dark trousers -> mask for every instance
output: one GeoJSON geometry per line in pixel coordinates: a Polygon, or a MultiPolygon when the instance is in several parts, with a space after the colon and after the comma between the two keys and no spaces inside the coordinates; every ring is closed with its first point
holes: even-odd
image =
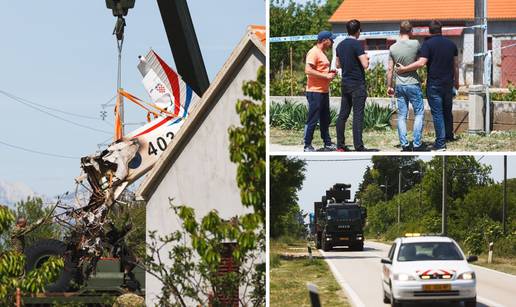
{"type": "Polygon", "coordinates": [[[306,96],[308,101],[308,114],[306,123],[304,131],[304,139],[305,147],[311,145],[315,128],[316,128],[318,122],[319,122],[321,137],[325,145],[331,145],[331,139],[329,133],[330,116],[329,101],[329,93],[310,92],[306,92],[306,96]]]}
{"type": "Polygon", "coordinates": [[[443,87],[443,108],[445,128],[446,135],[446,139],[453,139],[454,135],[453,130],[453,115],[452,111],[453,101],[453,87],[451,86],[449,87],[443,87]]]}
{"type": "Polygon", "coordinates": [[[344,148],[345,144],[345,128],[346,122],[350,114],[351,110],[353,110],[353,142],[355,150],[359,150],[364,147],[362,137],[365,104],[367,96],[365,85],[361,85],[354,87],[342,87],[341,106],[336,125],[337,141],[337,148],[344,148]]]}
{"type": "Polygon", "coordinates": [[[436,147],[441,147],[445,145],[445,139],[450,139],[454,137],[453,128],[453,116],[452,112],[453,98],[453,89],[451,85],[440,86],[429,84],[427,87],[427,96],[434,122],[434,127],[436,131],[436,147]],[[445,127],[441,127],[441,123],[438,122],[442,120],[445,127]],[[444,128],[444,132],[439,130],[444,128]]]}

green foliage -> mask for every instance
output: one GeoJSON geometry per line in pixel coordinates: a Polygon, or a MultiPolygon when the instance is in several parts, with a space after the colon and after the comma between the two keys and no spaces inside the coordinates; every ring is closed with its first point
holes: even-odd
{"type": "Polygon", "coordinates": [[[494,242],[500,239],[503,234],[502,228],[501,224],[494,221],[486,217],[478,219],[468,230],[469,235],[465,238],[464,243],[468,249],[469,253],[477,255],[487,251],[489,246],[489,242],[494,242]]]}
{"type": "Polygon", "coordinates": [[[380,106],[379,104],[373,103],[371,104],[367,104],[365,109],[364,116],[364,125],[365,129],[378,130],[385,130],[391,128],[390,120],[393,113],[393,111],[388,108],[380,106]]]}
{"type": "MultiPolygon", "coordinates": [[[[491,171],[491,166],[481,164],[472,156],[449,156],[447,159],[447,170],[448,182],[447,186],[448,194],[452,200],[464,197],[472,187],[486,185],[493,182],[489,175],[491,171]]],[[[423,193],[430,196],[430,200],[436,210],[439,212],[442,198],[442,156],[436,156],[427,164],[423,184],[423,193]]]]}
{"type": "MultiPolygon", "coordinates": [[[[270,92],[272,96],[303,96],[305,92],[306,80],[306,76],[304,73],[304,66],[301,70],[296,71],[295,70],[291,76],[290,70],[279,72],[271,77],[270,92]]],[[[368,97],[386,97],[387,88],[386,85],[386,71],[384,65],[380,63],[365,71],[365,75],[368,97]]],[[[341,96],[341,76],[336,76],[330,83],[330,96],[337,97],[341,96]]],[[[422,74],[426,77],[426,72],[422,74]]]]}
{"type": "Polygon", "coordinates": [[[376,205],[381,202],[385,200],[386,197],[384,191],[376,184],[369,184],[361,194],[360,199],[362,205],[369,208],[376,205]]]}
{"type": "MultiPolygon", "coordinates": [[[[273,37],[310,34],[318,33],[323,30],[330,30],[331,27],[328,21],[331,15],[343,0],[332,0],[323,2],[315,0],[310,0],[303,4],[298,3],[293,0],[273,0],[270,4],[270,36],[273,37]]],[[[271,80],[274,80],[275,75],[290,69],[291,64],[295,71],[304,71],[304,64],[306,53],[314,44],[313,40],[309,42],[297,42],[275,43],[271,44],[269,53],[271,72],[271,80]],[[292,50],[292,64],[290,61],[290,53],[292,50]]],[[[271,89],[273,87],[271,81],[271,89]]],[[[288,87],[290,92],[290,84],[288,87]]]]}
{"type": "Polygon", "coordinates": [[[241,127],[233,127],[229,129],[230,147],[230,158],[232,162],[237,163],[238,167],[237,172],[237,179],[238,185],[241,191],[241,197],[243,205],[247,207],[251,207],[259,214],[263,222],[265,219],[265,123],[265,69],[262,65],[258,71],[257,80],[244,83],[243,90],[245,95],[250,97],[255,101],[249,100],[238,100],[236,108],[237,112],[240,116],[241,127]]]}
{"type": "Polygon", "coordinates": [[[137,258],[143,258],[145,255],[145,235],[146,231],[145,227],[146,217],[146,206],[145,202],[139,201],[134,201],[127,203],[120,203],[111,210],[109,214],[109,218],[113,223],[116,229],[121,230],[129,223],[131,222],[132,228],[124,237],[125,242],[130,250],[135,254],[137,258]]]}
{"type": "Polygon", "coordinates": [[[494,101],[516,101],[516,86],[509,81],[508,86],[509,93],[491,93],[490,96],[491,100],[494,101]]]}
{"type": "Polygon", "coordinates": [[[295,72],[291,75],[290,70],[285,70],[287,71],[280,72],[275,75],[274,76],[270,83],[270,93],[275,96],[288,96],[303,95],[305,91],[306,81],[306,75],[302,72],[295,72]]]}
{"type": "Polygon", "coordinates": [[[362,199],[365,191],[370,184],[374,184],[378,187],[383,185],[382,189],[385,195],[385,199],[389,200],[397,194],[399,189],[399,174],[400,166],[402,169],[402,191],[406,191],[408,188],[412,187],[420,182],[421,178],[420,174],[414,172],[424,172],[424,168],[421,161],[416,160],[415,156],[373,156],[372,158],[373,168],[367,167],[357,193],[357,198],[362,199]]]}
{"type": "MultiPolygon", "coordinates": [[[[64,265],[64,260],[59,257],[51,257],[38,268],[29,272],[25,272],[25,256],[17,252],[9,251],[0,252],[0,304],[5,305],[11,305],[14,301],[14,297],[17,287],[25,294],[32,293],[43,292],[46,285],[54,281],[59,275],[64,265]]],[[[14,213],[6,207],[0,205],[0,235],[10,228],[15,219],[14,213]]]]}
{"type": "Polygon", "coordinates": [[[305,227],[303,223],[299,221],[299,216],[302,213],[297,202],[298,200],[297,192],[301,189],[305,176],[304,174],[306,165],[304,161],[296,158],[292,158],[284,156],[270,156],[270,171],[270,235],[272,239],[284,235],[298,238],[304,235],[305,227]]]}
{"type": "MultiPolygon", "coordinates": [[[[388,185],[389,189],[394,189],[394,195],[384,194],[385,190],[379,190],[379,184],[384,184],[382,178],[392,178],[388,182],[396,180],[400,157],[373,157],[373,168],[367,168],[357,196],[368,209],[368,218],[365,231],[367,235],[390,240],[410,232],[425,233],[441,233],[442,166],[442,157],[435,157],[427,162],[408,160],[404,161],[407,166],[402,168],[402,193],[398,196],[397,189],[388,185]],[[408,170],[424,170],[423,180],[419,183],[417,176],[411,179],[405,177],[413,172],[408,170]],[[401,209],[401,224],[397,224],[398,205],[401,209]],[[387,202],[381,197],[387,196],[387,202]],[[407,180],[408,184],[403,183],[407,180]]],[[[495,255],[509,257],[516,256],[516,236],[514,231],[516,223],[516,208],[509,206],[507,214],[508,234],[502,235],[502,213],[503,195],[502,184],[493,182],[490,176],[491,167],[478,162],[471,156],[448,156],[447,170],[448,174],[448,235],[459,242],[463,242],[467,252],[478,255],[487,252],[489,242],[494,242],[495,255]]],[[[516,202],[516,178],[507,181],[507,200],[509,204],[516,202]]]]}
{"type": "MultiPolygon", "coordinates": [[[[220,218],[217,211],[213,210],[199,220],[196,216],[193,208],[182,206],[175,206],[171,205],[172,209],[181,222],[182,229],[165,236],[157,236],[156,231],[148,233],[152,242],[147,246],[148,252],[145,263],[148,271],[163,283],[162,292],[159,298],[161,306],[186,306],[185,302],[186,298],[194,301],[201,305],[208,305],[208,297],[213,297],[212,305],[219,306],[223,302],[216,302],[216,298],[221,294],[228,296],[241,285],[248,285],[257,278],[259,282],[263,282],[256,274],[255,266],[258,262],[264,246],[263,232],[257,231],[262,225],[258,214],[252,213],[226,220],[220,218]],[[233,262],[236,272],[224,274],[219,274],[218,270],[222,257],[228,247],[227,242],[231,242],[233,262]],[[169,264],[161,261],[162,255],[168,255],[169,264]]],[[[263,305],[264,296],[260,299],[252,296],[253,305],[263,305]]],[[[240,300],[245,300],[245,294],[241,294],[240,300]]],[[[264,266],[259,266],[258,270],[264,270],[264,266]]]]}
{"type": "MultiPolygon", "coordinates": [[[[307,104],[293,103],[287,100],[283,103],[271,103],[270,110],[270,120],[271,126],[287,130],[300,130],[304,128],[308,114],[307,104]]],[[[383,130],[390,128],[390,119],[393,113],[389,108],[383,107],[374,103],[366,104],[364,112],[364,129],[383,130]]],[[[335,126],[338,115],[336,110],[330,107],[330,125],[335,126]]]]}
{"type": "MultiPolygon", "coordinates": [[[[48,206],[45,207],[41,198],[32,198],[28,197],[26,201],[21,201],[16,204],[16,218],[23,217],[27,218],[27,224],[31,225],[35,223],[39,220],[48,216],[51,212],[52,208],[48,206]]],[[[26,246],[30,246],[34,241],[41,239],[61,239],[62,235],[60,225],[53,223],[45,223],[33,230],[25,236],[26,242],[26,246]]]]}
{"type": "Polygon", "coordinates": [[[272,268],[276,268],[280,266],[281,264],[281,260],[279,255],[275,253],[271,253],[270,258],[270,267],[272,268]]]}
{"type": "Polygon", "coordinates": [[[158,236],[155,231],[149,233],[150,241],[145,259],[145,269],[162,283],[162,291],[158,297],[160,306],[185,306],[192,301],[201,306],[222,306],[226,304],[221,298],[231,298],[240,289],[246,289],[239,293],[239,305],[265,306],[265,264],[262,259],[265,252],[265,70],[261,66],[258,71],[257,80],[243,83],[243,93],[254,100],[245,99],[237,101],[236,110],[240,117],[241,127],[233,127],[229,129],[230,147],[230,159],[237,164],[237,183],[240,189],[241,201],[245,207],[252,208],[253,212],[233,217],[228,220],[221,218],[215,209],[198,219],[194,209],[186,206],[174,206],[170,200],[171,208],[180,221],[182,229],[164,236],[158,236]],[[221,273],[219,269],[222,264],[223,257],[231,256],[234,271],[221,273]],[[252,288],[252,292],[247,294],[248,288],[252,288]],[[162,260],[166,255],[167,261],[162,260]]]}

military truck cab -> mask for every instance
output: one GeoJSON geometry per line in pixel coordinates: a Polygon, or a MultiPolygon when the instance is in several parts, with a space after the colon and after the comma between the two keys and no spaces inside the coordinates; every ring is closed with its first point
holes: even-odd
{"type": "Polygon", "coordinates": [[[355,201],[350,201],[350,185],[346,184],[335,184],[333,187],[326,191],[326,195],[322,197],[322,202],[316,202],[314,205],[314,223],[316,247],[328,251],[337,246],[346,246],[352,250],[363,250],[363,240],[364,242],[363,230],[367,214],[365,208],[355,201]]]}

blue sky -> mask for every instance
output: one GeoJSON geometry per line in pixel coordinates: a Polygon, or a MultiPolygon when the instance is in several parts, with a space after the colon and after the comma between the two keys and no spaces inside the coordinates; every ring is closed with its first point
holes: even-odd
{"type": "MultiPolygon", "coordinates": [[[[0,0],[0,57],[1,61],[0,90],[52,108],[98,118],[102,105],[112,97],[116,89],[116,44],[112,34],[115,18],[105,6],[105,1],[16,1],[0,0]]],[[[106,122],[95,119],[85,119],[67,116],[53,111],[51,113],[93,128],[106,131],[106,133],[81,128],[24,106],[0,94],[0,141],[40,151],[75,157],[87,155],[97,150],[97,145],[109,139],[112,134],[112,108],[107,109],[109,116],[106,122]]],[[[249,24],[265,24],[265,2],[261,0],[230,0],[212,1],[188,0],[189,7],[209,76],[212,80],[244,34],[249,24]]],[[[151,47],[174,68],[175,66],[156,1],[136,1],[135,8],[128,13],[123,58],[123,87],[141,98],[148,99],[141,83],[141,77],[137,69],[137,56],[148,52],[151,47]]],[[[39,193],[51,196],[59,194],[73,187],[73,178],[80,174],[79,159],[63,159],[43,156],[12,149],[0,144],[0,179],[13,182],[23,182],[39,193]]],[[[133,105],[126,107],[126,122],[143,122],[146,115],[133,105]]]]}

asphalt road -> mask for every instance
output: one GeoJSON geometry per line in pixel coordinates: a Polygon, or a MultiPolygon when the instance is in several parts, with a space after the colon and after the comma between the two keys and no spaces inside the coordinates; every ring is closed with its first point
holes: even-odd
{"type": "MultiPolygon", "coordinates": [[[[389,245],[375,242],[366,241],[363,252],[349,251],[345,248],[339,249],[335,249],[329,252],[320,251],[324,256],[338,282],[346,293],[348,298],[352,305],[357,307],[382,306],[388,306],[388,304],[383,304],[382,296],[381,275],[381,267],[380,259],[386,256],[390,247],[389,245]]],[[[477,266],[473,266],[477,276],[477,306],[516,306],[516,276],[492,270],[477,266]]],[[[451,304],[452,303],[434,304],[418,304],[413,306],[464,306],[461,304],[457,303],[451,304]]]]}

